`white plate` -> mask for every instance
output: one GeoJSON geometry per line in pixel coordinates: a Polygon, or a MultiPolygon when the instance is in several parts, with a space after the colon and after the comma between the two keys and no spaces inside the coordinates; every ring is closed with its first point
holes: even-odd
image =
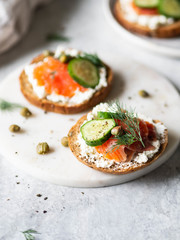
{"type": "Polygon", "coordinates": [[[113,8],[115,0],[106,0],[104,1],[103,2],[103,6],[105,14],[108,20],[111,25],[115,30],[118,33],[126,40],[131,42],[138,46],[154,52],[156,53],[165,55],[171,57],[179,58],[180,56],[180,36],[179,38],[165,39],[157,39],[143,36],[136,34],[134,34],[128,31],[123,27],[120,24],[116,19],[113,13],[113,8]]]}
{"type": "Polygon", "coordinates": [[[178,93],[171,83],[161,76],[150,69],[136,63],[128,61],[124,59],[119,59],[118,56],[110,56],[108,53],[107,58],[110,65],[114,66],[115,80],[111,93],[108,99],[118,98],[128,106],[136,107],[137,111],[153,118],[161,120],[168,127],[169,133],[169,144],[164,154],[155,162],[149,166],[136,172],[119,176],[112,175],[99,172],[88,167],[79,162],[73,155],[69,149],[62,146],[60,141],[62,137],[67,135],[68,131],[83,114],[65,115],[50,113],[45,114],[44,111],[29,104],[22,95],[20,91],[18,78],[20,70],[11,73],[5,80],[0,83],[0,97],[8,100],[12,102],[17,102],[28,107],[32,111],[33,116],[26,120],[19,113],[19,111],[8,112],[4,113],[0,112],[0,152],[4,157],[4,159],[9,161],[17,167],[23,170],[33,176],[43,180],[61,185],[77,187],[95,187],[108,186],[123,183],[137,178],[148,173],[156,168],[166,161],[173,153],[178,146],[180,126],[180,114],[179,116],[180,103],[178,93]],[[45,141],[50,145],[51,151],[49,154],[43,156],[36,154],[36,144],[45,141]],[[11,124],[18,124],[23,129],[22,133],[16,134],[12,134],[8,129],[11,124]],[[153,96],[148,99],[143,99],[138,94],[139,89],[145,89],[153,96]]]}

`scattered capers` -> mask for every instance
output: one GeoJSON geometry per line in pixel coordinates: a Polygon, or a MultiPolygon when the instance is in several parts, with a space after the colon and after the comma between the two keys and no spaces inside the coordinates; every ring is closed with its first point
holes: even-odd
{"type": "Polygon", "coordinates": [[[111,130],[111,134],[115,136],[119,136],[117,135],[121,136],[123,133],[123,128],[122,130],[121,126],[117,126],[115,127],[111,130]]]}
{"type": "Polygon", "coordinates": [[[61,139],[61,143],[64,147],[68,147],[69,143],[68,145],[68,137],[64,137],[61,139]]]}
{"type": "Polygon", "coordinates": [[[66,63],[68,60],[68,56],[67,56],[64,54],[62,54],[59,59],[61,61],[59,62],[66,63]]]}
{"type": "Polygon", "coordinates": [[[32,115],[32,114],[28,108],[25,107],[21,109],[20,114],[24,117],[28,117],[32,115]]]}
{"type": "Polygon", "coordinates": [[[18,125],[14,124],[12,125],[10,125],[9,130],[12,132],[19,132],[20,131],[20,127],[18,125]]]}
{"type": "Polygon", "coordinates": [[[49,145],[45,142],[41,142],[43,143],[39,143],[36,148],[38,154],[45,154],[49,152],[49,145]]]}
{"type": "Polygon", "coordinates": [[[144,90],[141,90],[138,92],[141,97],[146,98],[150,96],[148,92],[144,90]]]}

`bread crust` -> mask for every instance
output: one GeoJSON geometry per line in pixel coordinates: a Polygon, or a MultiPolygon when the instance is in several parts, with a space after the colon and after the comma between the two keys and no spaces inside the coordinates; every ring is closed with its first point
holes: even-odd
{"type": "Polygon", "coordinates": [[[146,36],[158,38],[171,38],[176,37],[180,35],[180,20],[173,23],[169,25],[165,26],[161,26],[156,29],[153,30],[147,27],[139,25],[140,24],[129,22],[124,16],[124,14],[119,0],[116,0],[116,1],[114,5],[114,14],[117,20],[123,27],[132,32],[135,33],[146,36]]]}
{"type": "MultiPolygon", "coordinates": [[[[109,93],[111,88],[112,83],[113,75],[111,68],[109,66],[105,65],[107,70],[107,87],[102,87],[99,91],[95,92],[91,98],[82,103],[74,105],[70,105],[63,103],[56,103],[52,101],[48,100],[44,98],[42,99],[38,98],[37,96],[33,91],[33,89],[31,84],[28,80],[28,76],[26,74],[24,70],[22,72],[19,78],[21,91],[26,99],[32,104],[46,111],[49,111],[57,113],[66,114],[72,114],[81,112],[90,108],[94,106],[105,99],[109,93]]],[[[37,63],[43,60],[44,59],[44,55],[42,54],[33,59],[31,63],[37,63]]]]}
{"type": "MultiPolygon", "coordinates": [[[[77,141],[78,135],[80,132],[80,127],[87,118],[87,114],[86,114],[78,120],[76,124],[71,128],[68,134],[68,138],[69,146],[72,152],[77,159],[84,164],[96,170],[106,173],[116,174],[117,175],[130,173],[136,171],[145,167],[151,164],[157,160],[164,151],[168,143],[168,131],[166,128],[164,132],[164,138],[163,136],[164,141],[161,145],[159,151],[152,157],[154,158],[149,159],[148,162],[139,164],[135,163],[135,165],[133,166],[128,167],[130,168],[120,169],[116,170],[115,167],[113,169],[113,164],[111,167],[107,168],[98,167],[92,162],[88,162],[88,161],[85,157],[81,156],[80,152],[81,152],[80,146],[77,141]]],[[[154,120],[155,123],[160,122],[159,120],[154,120]]]]}

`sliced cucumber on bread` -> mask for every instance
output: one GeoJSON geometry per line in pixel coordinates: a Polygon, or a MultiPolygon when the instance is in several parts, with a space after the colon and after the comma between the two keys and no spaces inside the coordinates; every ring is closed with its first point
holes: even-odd
{"type": "Polygon", "coordinates": [[[111,131],[116,125],[114,119],[100,119],[98,120],[93,120],[89,121],[82,125],[80,129],[82,136],[82,137],[85,141],[87,145],[92,146],[96,146],[101,145],[108,140],[111,135],[111,131]]]}
{"type": "Polygon", "coordinates": [[[71,60],[68,65],[68,71],[71,77],[78,83],[84,87],[89,88],[94,88],[98,85],[99,81],[99,77],[98,68],[90,61],[86,59],[76,58],[72,60],[71,60]]]}
{"type": "Polygon", "coordinates": [[[143,8],[154,8],[158,7],[159,1],[160,0],[136,0],[134,1],[136,6],[143,8]]]}
{"type": "Polygon", "coordinates": [[[178,18],[176,19],[180,18],[180,0],[159,0],[159,11],[160,13],[169,17],[178,18]]]}
{"type": "Polygon", "coordinates": [[[112,116],[110,112],[105,112],[99,111],[97,114],[97,118],[100,119],[112,119],[112,116]]]}
{"type": "Polygon", "coordinates": [[[134,0],[135,5],[141,8],[158,8],[160,14],[164,15],[168,17],[176,18],[176,19],[180,18],[180,0],[134,0]]]}

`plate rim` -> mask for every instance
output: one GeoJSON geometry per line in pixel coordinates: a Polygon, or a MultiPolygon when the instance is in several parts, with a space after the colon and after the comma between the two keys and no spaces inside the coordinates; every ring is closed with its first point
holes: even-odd
{"type": "Polygon", "coordinates": [[[140,37],[142,36],[139,36],[130,32],[123,27],[122,27],[120,23],[118,23],[114,16],[112,12],[111,5],[115,3],[113,2],[116,0],[105,0],[107,1],[103,1],[103,5],[104,13],[110,25],[115,29],[117,33],[124,37],[125,40],[132,41],[130,42],[139,47],[155,53],[174,58],[180,58],[180,49],[176,49],[169,47],[161,46],[155,43],[151,42],[150,42],[147,40],[140,37]]]}

